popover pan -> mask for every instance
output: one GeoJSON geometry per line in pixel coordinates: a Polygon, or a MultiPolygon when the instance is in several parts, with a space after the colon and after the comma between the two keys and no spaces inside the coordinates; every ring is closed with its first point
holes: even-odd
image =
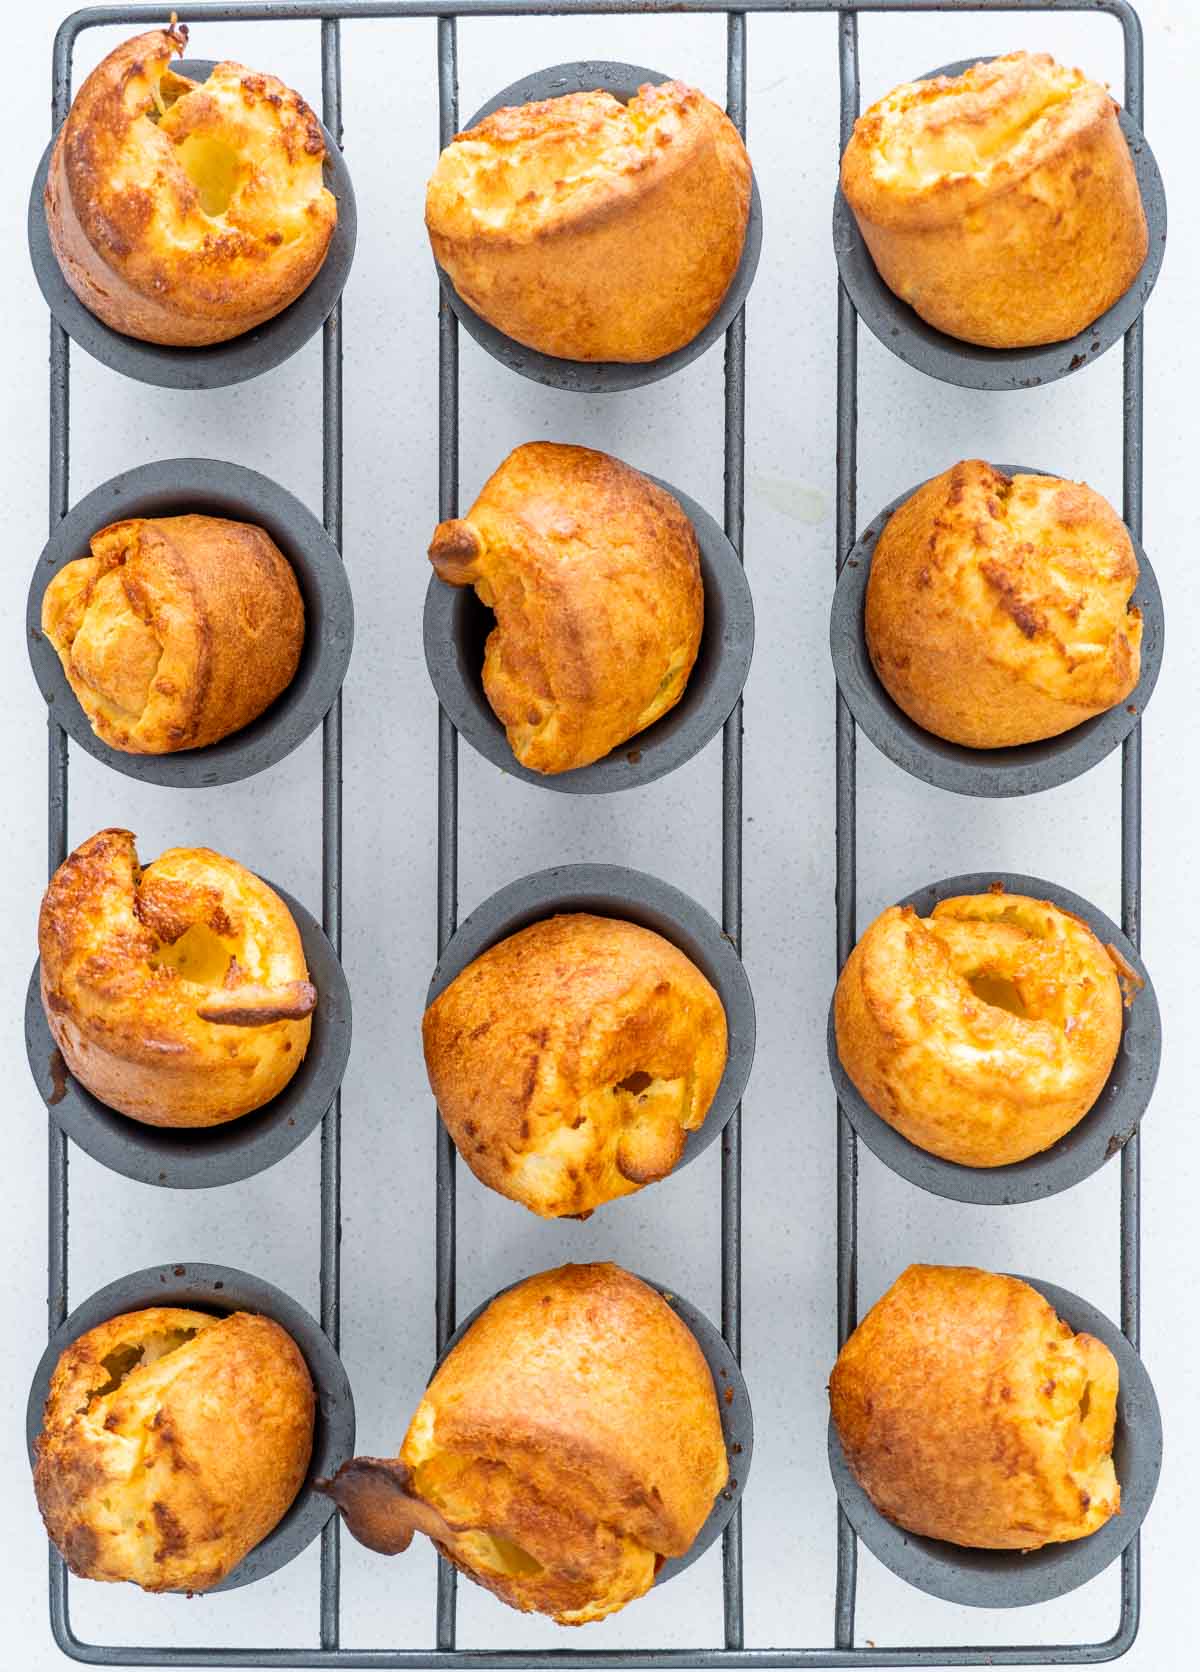
{"type": "MultiPolygon", "coordinates": [[[[463,328],[494,358],[509,369],[542,384],[583,393],[617,392],[636,388],[670,376],[692,362],[720,339],[743,307],[757,269],[762,243],[762,212],[757,183],[752,171],[750,208],[742,256],[726,294],[712,319],[691,341],[671,353],[653,361],[636,363],[579,361],[551,356],[519,343],[481,318],[457,293],[447,273],[435,262],[443,294],[463,328]]],[[[673,78],[661,72],[620,62],[591,60],[569,62],[531,73],[494,96],[462,126],[465,132],[499,109],[597,89],[605,89],[626,104],[645,83],[661,84],[673,78]]]]}
{"type": "MultiPolygon", "coordinates": [[[[1158,166],[1143,133],[1122,108],[1117,117],[1129,147],[1146,218],[1149,239],[1146,259],[1127,291],[1088,327],[1068,340],[1030,347],[999,349],[966,342],[935,329],[891,291],[880,276],[839,184],[834,194],[833,243],[841,279],[859,316],[881,343],[909,365],[944,382],[984,390],[1025,389],[1052,382],[1091,363],[1113,345],[1139,317],[1161,270],[1167,231],[1166,195],[1158,166]]],[[[991,54],[954,62],[915,79],[959,75],[978,62],[989,62],[991,54]]]]}
{"type": "MultiPolygon", "coordinates": [[[[111,328],[85,307],[66,283],[51,246],[44,210],[44,194],[54,140],[46,148],[32,183],[27,220],[28,244],[35,276],[50,312],[74,343],[111,369],[144,383],[176,389],[209,389],[236,384],[270,370],[289,358],[320,330],[338,302],[353,261],[357,232],[356,202],[349,172],[338,144],[321,123],[325,146],[324,183],[337,200],[338,218],[323,264],[307,288],[281,313],[240,336],[209,346],[185,347],[155,344],[130,337],[111,328]]],[[[216,61],[188,59],[171,66],[175,72],[200,82],[208,78],[216,61]]]]}
{"type": "Polygon", "coordinates": [[[203,458],[178,458],[142,465],[109,479],[78,502],[56,528],[36,564],[27,601],[27,640],[33,672],[52,715],[88,753],[127,776],[162,785],[205,788],[246,778],[280,762],[319,726],[341,687],[351,655],[354,633],[354,607],[346,572],[337,549],[320,522],[299,500],[267,477],[239,465],[203,458]],[[198,512],[256,524],[270,535],[292,567],[304,601],[305,635],[299,666],[290,684],[262,714],[239,730],[206,747],[161,754],[135,754],[113,748],[97,736],[68,681],[57,652],[41,630],[42,600],[51,577],[64,565],[88,554],[90,537],[113,522],[134,517],[160,517],[198,512]]]}
{"type": "Polygon", "coordinates": [[[292,1337],[305,1359],[316,1394],[313,1450],[306,1483],[277,1525],[208,1596],[238,1588],[277,1572],[310,1544],[333,1513],[333,1502],[311,1490],[311,1482],[335,1470],[354,1453],[355,1421],[353,1394],[343,1365],[330,1340],[310,1314],[286,1293],[259,1278],[225,1265],[190,1262],[149,1267],[111,1282],[74,1309],[50,1340],[38,1363],[28,1397],[26,1419],[27,1448],[31,1467],[53,1371],[63,1351],[86,1332],[113,1317],[150,1307],[172,1306],[222,1315],[243,1310],[272,1318],[292,1337]]]}
{"type": "Polygon", "coordinates": [[[205,1188],[237,1182],[257,1174],[292,1152],[318,1125],[337,1093],[348,1061],[352,1031],[349,987],[338,957],[317,921],[285,889],[270,884],[290,910],[300,934],[310,978],[318,992],[307,1053],[289,1083],[263,1107],[215,1127],[161,1128],[130,1118],[103,1103],[70,1074],[47,1025],[40,989],[40,960],[35,964],[28,987],[25,1010],[25,1037],[28,1060],[37,1088],[57,1125],[94,1160],[131,1180],[169,1188],[205,1188]]]}
{"type": "Polygon", "coordinates": [[[755,625],[753,601],[744,569],[735,550],[714,518],[689,496],[657,478],[649,477],[676,499],[695,528],[704,593],[704,622],[697,659],[680,700],[666,714],[592,764],[555,774],[535,772],[519,763],[483,688],[482,675],[486,639],[495,625],[495,613],[480,602],[472,586],[452,586],[431,573],[424,606],[423,633],[427,669],[439,699],[456,728],[481,755],[509,774],[550,789],[573,794],[593,794],[638,787],[658,779],[692,758],[720,731],[741,694],[749,672],[754,646],[755,625]]]}
{"type": "Polygon", "coordinates": [[[737,951],[714,919],[680,889],[645,873],[615,865],[579,864],[550,868],[515,881],[492,896],[467,917],[454,934],[434,972],[426,997],[427,1007],[469,963],[493,945],[533,923],[558,914],[583,913],[626,920],[655,931],[686,954],[717,991],[725,1011],[728,1031],[728,1055],[722,1079],[701,1128],[686,1135],[683,1154],[668,1179],[717,1139],[741,1101],[750,1073],[755,1047],[755,1010],[749,982],[737,951]]]}
{"type": "MultiPolygon", "coordinates": [[[[1081,775],[1115,749],[1140,721],[1156,685],[1162,661],[1165,628],[1162,599],[1154,571],[1141,544],[1127,528],[1138,561],[1139,577],[1132,599],[1143,616],[1140,677],[1134,690],[1125,701],[1057,736],[1026,744],[978,749],[945,740],[922,728],[895,703],[878,677],[869,653],[865,629],[866,594],[875,547],[893,513],[918,491],[920,484],[902,493],[874,517],[841,566],[831,608],[830,645],[837,685],[859,727],[883,754],[913,776],[942,789],[983,797],[1007,797],[1028,794],[1059,786],[1081,775]]],[[[1005,474],[1057,475],[1034,467],[1000,465],[1005,474]]]]}
{"type": "MultiPolygon", "coordinates": [[[[732,1518],[744,1492],[753,1456],[754,1433],[753,1418],[748,1389],[740,1365],[718,1329],[702,1312],[673,1289],[653,1279],[640,1278],[661,1295],[691,1331],[704,1356],[712,1376],[728,1461],[729,1477],[689,1550],[683,1556],[666,1559],[658,1570],[653,1584],[659,1585],[687,1569],[718,1539],[732,1518]]],[[[430,1380],[458,1342],[493,1301],[516,1285],[507,1285],[479,1306],[459,1325],[436,1361],[430,1380]]]]}
{"type": "Polygon", "coordinates": [[[1050,1601],[1089,1581],[1115,1561],[1136,1536],[1154,1497],[1161,1465],[1163,1439],[1159,1406],[1148,1372],[1125,1335],[1102,1311],[1070,1292],[1039,1279],[1023,1277],[1076,1332],[1088,1332],[1109,1347],[1119,1363],[1119,1386],[1113,1458],[1121,1490],[1121,1511],[1088,1537],[1027,1552],[963,1547],[908,1532],[881,1515],[852,1474],[831,1417],[828,1429],[828,1456],[838,1499],[857,1535],[883,1565],[915,1587],[949,1602],[993,1608],[1026,1606],[1050,1601]]]}
{"type": "Polygon", "coordinates": [[[967,1166],[938,1157],[909,1141],[871,1109],[843,1068],[836,1046],[833,999],[830,1004],[827,1031],[828,1060],[838,1100],[859,1137],[883,1163],[908,1181],[938,1196],[981,1205],[1010,1205],[1048,1198],[1086,1179],[1120,1151],[1138,1128],[1151,1099],[1161,1058],[1161,1020],[1153,984],[1137,950],[1119,927],[1093,904],[1067,889],[1039,878],[996,871],[960,875],[921,888],[897,903],[914,907],[920,917],[929,916],[939,899],[985,893],[999,880],[1007,892],[1049,901],[1086,922],[1103,945],[1113,946],[1144,983],[1124,1009],[1122,1037],[1110,1076],[1092,1107],[1072,1129],[1049,1148],[1022,1161],[989,1168],[967,1166]]]}

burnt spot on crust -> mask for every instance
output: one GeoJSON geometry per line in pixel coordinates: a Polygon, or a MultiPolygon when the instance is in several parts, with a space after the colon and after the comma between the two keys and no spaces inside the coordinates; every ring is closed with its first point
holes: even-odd
{"type": "Polygon", "coordinates": [[[155,1500],[150,1507],[158,1535],[158,1543],[155,1553],[155,1561],[160,1562],[186,1553],[188,1546],[187,1531],[168,1506],[159,1500],[155,1500]]]}
{"type": "Polygon", "coordinates": [[[999,561],[985,558],[980,564],[980,573],[997,594],[999,603],[1026,638],[1032,639],[1048,628],[1044,615],[1021,597],[1015,580],[1006,567],[999,561]]]}

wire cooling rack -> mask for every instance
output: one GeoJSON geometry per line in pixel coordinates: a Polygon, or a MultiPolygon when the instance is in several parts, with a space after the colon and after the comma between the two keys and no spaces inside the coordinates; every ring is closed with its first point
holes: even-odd
{"type": "MultiPolygon", "coordinates": [[[[833,1640],[828,1646],[745,1647],[740,1508],[723,1537],[724,1644],[702,1649],[500,1651],[456,1649],[456,1573],[439,1561],[433,1645],[359,1650],[341,1645],[338,1522],[331,1519],[322,1534],[319,1591],[319,1645],[307,1648],[184,1648],[86,1643],[70,1627],[68,1570],[54,1549],[49,1558],[50,1621],[56,1643],[71,1658],[95,1665],[335,1668],[415,1668],[890,1667],[1098,1663],[1120,1657],[1136,1638],[1140,1608],[1138,1539],[1122,1555],[1120,1618],[1111,1638],[1087,1643],[892,1647],[855,1645],[856,1538],[839,1508],[833,1640]]],[[[447,0],[268,0],[258,4],[103,5],[80,10],[63,21],[53,47],[53,125],[56,130],[70,108],[73,47],[81,33],[102,25],[160,26],[173,8],[182,22],[308,20],[320,24],[323,121],[341,144],[340,24],[363,19],[436,18],[440,145],[458,131],[457,28],[458,18],[677,12],[727,16],[727,109],[745,132],[747,16],[758,13],[839,13],[840,143],[844,149],[859,107],[858,15],[890,12],[1067,12],[1107,14],[1119,20],[1124,36],[1124,108],[1143,125],[1143,61],[1139,17],[1126,0],[751,0],[732,10],[721,0],[447,0]]],[[[857,314],[840,281],[837,298],[836,562],[839,567],[856,539],[857,314]]],[[[836,936],[839,969],[855,942],[855,726],[841,695],[836,700],[836,936]]],[[[320,1322],[336,1348],[340,1323],[341,1094],[323,1120],[320,1189],[320,1322]]],[[[342,883],[342,717],[340,694],[323,725],[322,906],[324,929],[340,955],[342,883]]],[[[721,1177],[721,1328],[732,1353],[741,1357],[741,1142],[739,1109],[723,1134],[721,1177]]],[[[723,728],[722,926],[740,952],[742,924],[742,706],[740,701],[723,728]]],[[[456,928],[458,839],[457,732],[440,710],[438,736],[437,851],[439,957],[456,928]]],[[[736,317],[725,342],[724,526],[740,555],[744,516],[745,319],[736,317]]],[[[323,512],[326,529],[340,550],[342,526],[342,310],[339,302],[323,329],[323,512]]],[[[837,1316],[839,1345],[857,1323],[857,1153],[854,1133],[839,1107],[837,1126],[837,1316]]],[[[459,417],[458,324],[443,296],[439,316],[439,519],[457,516],[459,417]]],[[[455,1151],[439,1122],[437,1140],[435,1263],[436,1346],[439,1354],[455,1328],[455,1151]]],[[[1140,319],[1125,333],[1123,385],[1123,516],[1136,538],[1142,531],[1143,344],[1140,319]]],[[[1135,946],[1140,942],[1141,727],[1133,728],[1122,746],[1121,924],[1135,946]]],[[[49,1121],[48,1324],[52,1335],[66,1317],[68,1268],[68,1153],[66,1137],[49,1121]]],[[[1121,1327],[1136,1350],[1139,1336],[1140,1156],[1136,1132],[1122,1150],[1120,1199],[1121,1327]]],[[[51,322],[49,520],[53,530],[69,507],[69,341],[61,326],[51,322]]],[[[48,861],[52,873],[67,855],[68,738],[51,714],[49,725],[48,861]]]]}

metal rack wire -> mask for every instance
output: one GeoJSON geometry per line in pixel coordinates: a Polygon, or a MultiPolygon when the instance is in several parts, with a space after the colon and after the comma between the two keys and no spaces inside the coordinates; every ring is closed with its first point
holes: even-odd
{"type": "MultiPolygon", "coordinates": [[[[1138,1540],[1122,1556],[1120,1618],[1112,1637],[1091,1643],[888,1648],[854,1645],[857,1540],[839,1508],[832,1646],[746,1648],[744,1631],[741,1509],[723,1536],[724,1644],[702,1649],[499,1651],[456,1649],[455,1571],[439,1561],[434,1647],[359,1649],[341,1647],[338,1523],[328,1522],[320,1541],[319,1646],[307,1648],[201,1648],[94,1644],[77,1637],[70,1623],[67,1569],[53,1548],[49,1558],[50,1620],[55,1642],[72,1659],[95,1665],[335,1668],[649,1668],[653,1667],[786,1668],[1089,1664],[1117,1658],[1134,1642],[1140,1613],[1138,1540]]],[[[844,148],[858,110],[858,13],[949,11],[1095,11],[1118,19],[1124,35],[1126,108],[1139,127],[1144,119],[1141,23],[1125,0],[777,0],[646,0],[265,0],[251,4],[102,5],[66,18],[53,43],[53,128],[70,109],[73,46],[83,30],[104,25],[152,26],[174,9],[182,22],[304,20],[320,23],[323,120],[341,143],[340,21],[436,17],[440,144],[457,130],[457,19],[478,17],[679,12],[727,16],[727,110],[745,133],[747,14],[759,13],[839,14],[840,141],[844,148]]],[[[856,537],[857,314],[839,281],[837,311],[836,563],[840,566],[856,537]]],[[[855,943],[855,727],[841,695],[836,702],[836,928],[838,968],[855,943]]],[[[336,1349],[340,1334],[341,1094],[323,1120],[320,1191],[320,1321],[336,1349]]],[[[722,814],[722,927],[740,952],[742,929],[742,706],[740,700],[723,729],[722,814]]],[[[440,956],[457,926],[458,738],[444,710],[438,713],[437,945],[440,956]]],[[[739,1109],[723,1134],[721,1172],[721,1325],[732,1353],[741,1351],[741,1138],[739,1109]]],[[[323,927],[340,956],[342,904],[342,719],[340,695],[323,724],[323,927]]],[[[745,317],[739,314],[725,336],[724,526],[740,555],[744,520],[745,317]]],[[[340,550],[342,529],[342,315],[339,303],[325,325],[323,339],[323,507],[325,527],[340,550]]],[[[436,1121],[435,1326],[438,1353],[456,1328],[455,1152],[443,1125],[436,1121]]],[[[837,1123],[837,1322],[839,1346],[856,1325],[857,1155],[854,1133],[839,1107],[837,1123]]],[[[458,325],[443,297],[439,317],[439,520],[457,515],[459,418],[458,325]]],[[[1134,945],[1140,942],[1141,752],[1139,726],[1122,745],[1121,923],[1134,945]]],[[[68,1140],[49,1122],[48,1326],[52,1335],[67,1315],[68,1251],[68,1140]]],[[[1141,538],[1143,334],[1139,320],[1125,337],[1123,393],[1123,515],[1131,530],[1141,538]]],[[[53,530],[69,506],[69,341],[53,321],[50,340],[49,523],[53,530]]],[[[1121,1327],[1136,1349],[1139,1335],[1139,1137],[1135,1134],[1121,1152],[1121,1327]]],[[[68,854],[68,739],[51,714],[49,722],[48,861],[52,873],[68,854]]]]}

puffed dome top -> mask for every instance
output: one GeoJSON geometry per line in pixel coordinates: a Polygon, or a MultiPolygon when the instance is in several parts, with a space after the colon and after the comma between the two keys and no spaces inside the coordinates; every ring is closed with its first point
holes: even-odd
{"type": "Polygon", "coordinates": [[[315,1397],[307,1366],[292,1338],[270,1318],[239,1311],[223,1318],[185,1308],[154,1307],[108,1319],[67,1346],[54,1371],[36,1449],[34,1487],[48,1533],[76,1575],[97,1580],[134,1582],[149,1591],[204,1591],[218,1584],[279,1521],[303,1484],[312,1449],[315,1397]]]}
{"type": "Polygon", "coordinates": [[[880,225],[951,220],[993,195],[1008,190],[1095,124],[1109,119],[1113,103],[1104,87],[1047,55],[1017,52],[976,64],[961,75],[900,84],[858,118],[842,164],[843,186],[855,207],[880,225]]]}
{"type": "Polygon", "coordinates": [[[942,899],[925,919],[909,907],[890,907],[867,928],[844,966],[835,995],[834,1018],[839,1058],[860,1093],[876,1113],[917,1146],[963,1166],[1001,1166],[1044,1151],[1078,1123],[1099,1097],[1115,1060],[1122,1033],[1122,995],[1114,958],[1083,920],[1053,904],[997,889],[991,893],[942,899]]]}
{"type": "Polygon", "coordinates": [[[704,623],[704,594],[695,529],[680,505],[666,490],[623,462],[595,449],[536,441],[516,448],[489,478],[466,517],[439,524],[428,552],[436,573],[450,585],[473,585],[480,600],[495,612],[496,626],[487,638],[483,670],[484,690],[518,760],[534,772],[557,773],[592,763],[657,721],[680,700],[698,655],[704,623]]]}
{"type": "Polygon", "coordinates": [[[528,1278],[494,1299],[440,1365],[413,1417],[398,1460],[361,1458],[344,1465],[332,1483],[320,1483],[338,1502],[354,1535],[371,1548],[390,1554],[407,1548],[414,1530],[424,1531],[456,1566],[511,1605],[572,1626],[603,1618],[650,1589],[662,1560],[689,1551],[729,1473],[713,1378],[695,1337],[659,1293],[617,1265],[602,1263],[558,1268],[528,1278]]]}
{"type": "Polygon", "coordinates": [[[177,24],[124,41],[91,73],[78,92],[54,148],[46,191],[47,224],[57,259],[70,286],[89,309],[123,334],[165,344],[196,346],[227,340],[276,315],[306,287],[323,263],[337,219],[337,201],[323,184],[324,140],[320,126],[304,99],[274,76],[222,61],[201,85],[171,70],[170,59],[187,45],[187,28],[177,24]]]}
{"type": "Polygon", "coordinates": [[[90,540],[90,554],[63,565],[47,585],[42,604],[42,630],[57,651],[68,680],[96,734],[114,748],[133,753],[163,753],[202,747],[237,731],[261,714],[288,685],[298,666],[304,639],[304,603],[292,568],[269,535],[255,524],[191,514],[159,518],[131,518],[101,529],[90,540]]]}
{"type": "Polygon", "coordinates": [[[910,1532],[968,1547],[1025,1550],[1088,1536],[1120,1510],[1120,1490],[1112,1459],[1119,1371],[1109,1347],[1088,1334],[1075,1334],[1036,1290],[1019,1279],[970,1267],[909,1266],[863,1319],[840,1353],[829,1383],[832,1417],[851,1469],[879,1512],[910,1532]]]}
{"type": "Polygon", "coordinates": [[[1134,164],[1115,104],[1101,86],[1043,54],[1013,53],[955,75],[900,85],[860,117],[843,157],[840,182],[883,282],[932,326],[956,338],[994,348],[1019,348],[1064,341],[1084,330],[1130,289],[1147,254],[1148,229],[1134,164]]]}
{"type": "Polygon", "coordinates": [[[977,459],[962,461],[918,489],[890,518],[873,553],[866,597],[865,630],[873,665],[890,695],[913,720],[937,736],[972,747],[1004,747],[1058,735],[1129,697],[1139,679],[1143,616],[1132,600],[1140,571],[1128,530],[1106,499],[1085,484],[1054,477],[1006,473],[977,459]]]}
{"type": "Polygon", "coordinates": [[[442,1117],[462,1157],[482,1182],[543,1216],[587,1216],[594,1208],[666,1176],[683,1155],[686,1136],[701,1127],[723,1076],[727,1053],[727,1023],[719,995],[696,965],[668,939],[634,922],[571,912],[538,921],[490,947],[463,970],[429,1006],[422,1026],[426,1065],[442,1117]]]}
{"type": "Polygon", "coordinates": [[[427,187],[426,222],[434,255],[467,305],[511,338],[552,356],[576,360],[643,363],[660,358],[692,341],[716,313],[740,264],[750,212],[751,168],[740,134],[723,110],[695,88],[671,81],[642,87],[626,104],[604,89],[585,91],[495,111],[445,147],[427,187]]]}
{"type": "Polygon", "coordinates": [[[48,1024],[72,1074],[105,1104],[147,1124],[178,1127],[218,1125],[264,1105],[290,1081],[307,1051],[318,993],[310,983],[300,934],[286,904],[266,883],[232,859],[205,848],[172,848],[143,869],[131,831],[109,828],[82,842],[55,872],[43,898],[38,924],[42,996],[48,1024]]]}

